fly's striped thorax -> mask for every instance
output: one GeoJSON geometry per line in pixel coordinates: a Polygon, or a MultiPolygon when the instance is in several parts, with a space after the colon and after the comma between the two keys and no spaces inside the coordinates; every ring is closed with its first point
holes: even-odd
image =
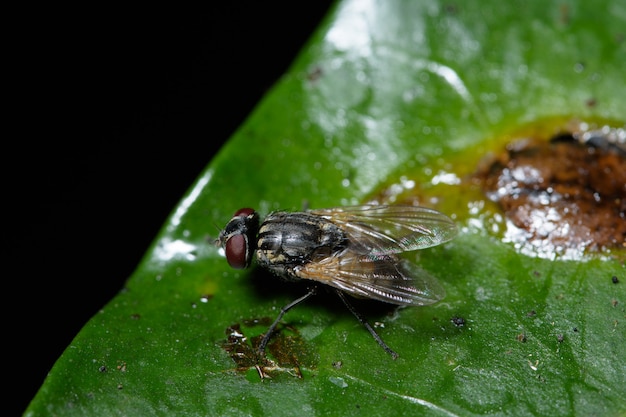
{"type": "Polygon", "coordinates": [[[329,256],[333,253],[344,248],[347,244],[346,236],[338,226],[322,217],[304,212],[298,213],[276,212],[267,216],[260,228],[258,236],[257,259],[259,263],[267,267],[285,267],[289,268],[316,260],[323,256],[329,256]]]}

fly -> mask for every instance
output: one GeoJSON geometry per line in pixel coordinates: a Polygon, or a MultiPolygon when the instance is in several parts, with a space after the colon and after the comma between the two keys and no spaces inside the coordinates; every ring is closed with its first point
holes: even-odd
{"type": "MultiPolygon", "coordinates": [[[[387,345],[363,316],[354,308],[345,295],[376,300],[402,306],[419,306],[432,304],[444,298],[445,291],[435,278],[414,264],[400,257],[399,253],[422,249],[445,243],[456,236],[457,228],[449,217],[433,209],[415,206],[360,205],[295,212],[277,211],[268,215],[261,224],[258,212],[250,208],[239,209],[220,233],[216,243],[224,248],[227,261],[232,268],[241,269],[249,267],[255,257],[259,265],[287,281],[306,280],[332,287],[349,310],[370,333],[381,347],[395,359],[399,355],[387,345]]],[[[259,344],[258,351],[262,355],[276,327],[286,312],[316,293],[314,284],[306,294],[283,307],[259,344]]]]}

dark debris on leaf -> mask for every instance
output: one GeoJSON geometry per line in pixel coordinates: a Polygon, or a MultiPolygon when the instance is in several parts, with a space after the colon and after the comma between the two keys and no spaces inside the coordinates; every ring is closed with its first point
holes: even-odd
{"type": "Polygon", "coordinates": [[[463,327],[466,323],[466,321],[463,317],[455,316],[451,318],[451,322],[457,327],[463,327]]]}
{"type": "MultiPolygon", "coordinates": [[[[246,334],[247,330],[242,329],[241,323],[236,323],[226,328],[227,339],[220,346],[226,351],[236,364],[236,370],[244,373],[251,369],[256,369],[261,379],[268,378],[273,378],[281,374],[288,374],[302,379],[302,367],[314,368],[316,364],[315,355],[311,353],[304,340],[295,329],[289,328],[292,334],[287,335],[282,331],[277,331],[273,336],[265,351],[266,355],[259,355],[258,348],[264,335],[258,335],[250,338],[246,334]]],[[[271,321],[268,317],[259,319],[247,319],[243,321],[245,327],[250,327],[267,323],[271,321]]]]}

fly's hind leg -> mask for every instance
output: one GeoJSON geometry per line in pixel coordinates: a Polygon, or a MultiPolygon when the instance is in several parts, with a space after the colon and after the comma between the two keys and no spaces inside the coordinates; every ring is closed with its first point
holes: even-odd
{"type": "Polygon", "coordinates": [[[336,292],[348,309],[357,319],[370,333],[380,346],[395,360],[399,355],[386,344],[374,329],[360,313],[350,304],[345,295],[342,291],[336,289],[336,292]]]}

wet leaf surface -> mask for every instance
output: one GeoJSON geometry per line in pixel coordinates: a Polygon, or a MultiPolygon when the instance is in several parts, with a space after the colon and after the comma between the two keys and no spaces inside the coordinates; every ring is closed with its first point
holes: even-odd
{"type": "MultiPolygon", "coordinates": [[[[617,416],[626,413],[625,326],[625,251],[617,245],[567,257],[520,244],[507,235],[508,223],[504,210],[486,196],[473,175],[490,155],[502,153],[523,129],[543,132],[540,137],[552,138],[571,122],[595,123],[624,130],[625,5],[619,1],[548,3],[539,0],[526,2],[339,2],[292,66],[210,164],[177,207],[124,289],[85,326],[55,365],[25,414],[29,416],[58,415],[387,415],[391,413],[412,415],[617,416]],[[460,229],[459,237],[444,245],[406,255],[439,280],[448,294],[442,302],[426,307],[393,309],[373,303],[359,303],[360,310],[400,356],[394,362],[332,294],[322,294],[288,312],[269,354],[275,368],[256,360],[253,349],[266,326],[245,324],[252,318],[276,317],[280,308],[303,294],[302,286],[286,284],[259,270],[233,271],[215,244],[215,224],[225,224],[235,210],[249,205],[264,215],[273,210],[330,207],[367,202],[425,204],[453,216],[460,229]],[[260,378],[266,367],[271,378],[260,378]]],[[[546,147],[558,148],[572,145],[547,140],[546,147]]]]}

